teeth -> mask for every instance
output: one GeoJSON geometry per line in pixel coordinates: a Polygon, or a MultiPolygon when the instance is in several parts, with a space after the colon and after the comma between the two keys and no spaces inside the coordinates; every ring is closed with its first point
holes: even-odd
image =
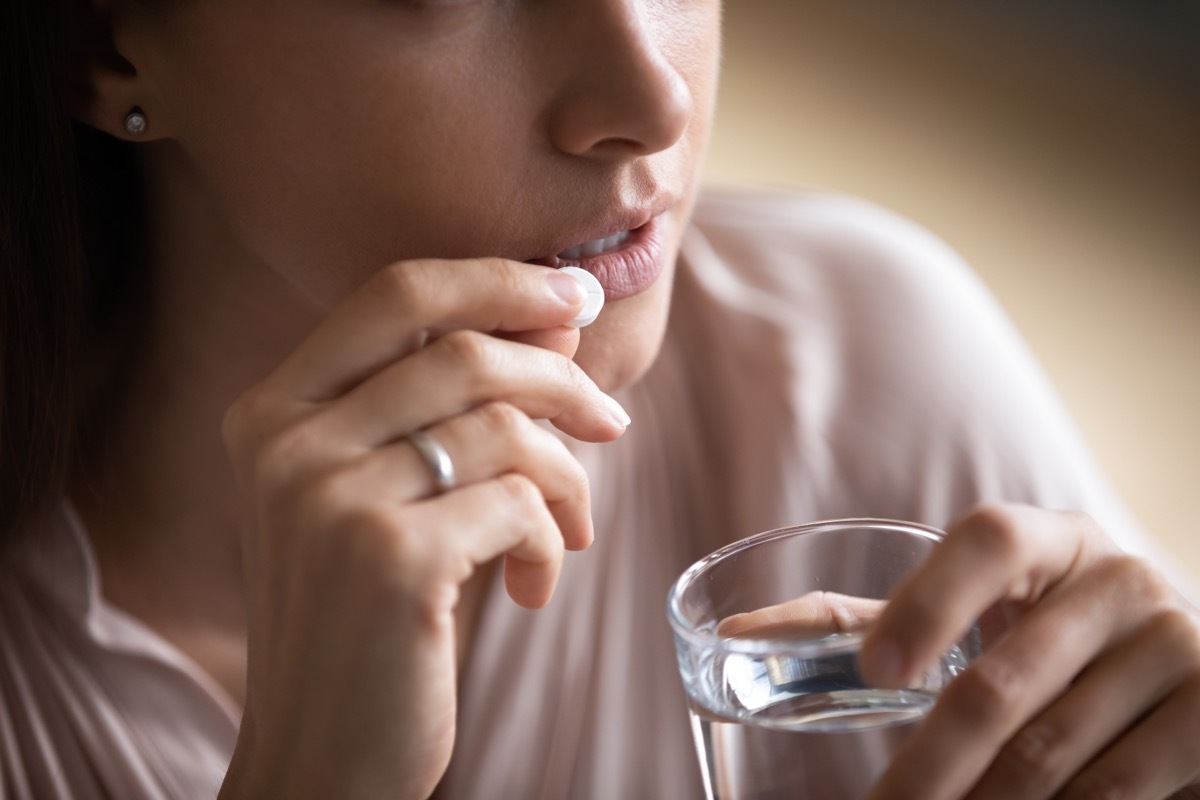
{"type": "Polygon", "coordinates": [[[610,236],[586,242],[567,249],[558,254],[558,258],[565,260],[577,260],[583,257],[592,257],[616,250],[628,240],[630,232],[626,230],[618,232],[610,236]]]}

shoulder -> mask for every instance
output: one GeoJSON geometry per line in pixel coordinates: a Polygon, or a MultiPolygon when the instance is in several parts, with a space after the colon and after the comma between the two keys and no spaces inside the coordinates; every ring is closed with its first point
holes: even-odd
{"type": "Polygon", "coordinates": [[[693,216],[693,237],[704,241],[689,243],[709,252],[737,282],[797,301],[817,302],[850,309],[887,303],[893,313],[935,312],[940,316],[960,305],[993,305],[990,296],[962,258],[942,240],[908,218],[867,201],[842,194],[813,191],[715,189],[703,193],[693,216]]]}
{"type": "Polygon", "coordinates": [[[903,390],[874,409],[891,421],[920,409],[901,405],[898,399],[922,392],[962,394],[958,408],[990,406],[979,382],[990,384],[995,373],[1019,373],[1029,389],[1040,382],[1038,367],[1003,311],[974,272],[950,246],[914,221],[861,199],[825,192],[752,191],[721,190],[706,193],[698,205],[683,252],[689,273],[736,327],[740,315],[764,320],[792,342],[792,352],[808,376],[825,373],[846,391],[865,386],[903,390]]]}
{"type": "MultiPolygon", "coordinates": [[[[863,200],[831,193],[718,190],[700,199],[683,251],[683,297],[698,299],[714,331],[732,331],[738,342],[727,370],[752,362],[760,341],[778,340],[778,388],[788,397],[788,417],[797,434],[789,438],[810,480],[823,480],[813,497],[839,499],[835,506],[821,505],[816,513],[904,515],[942,525],[978,502],[1006,500],[1089,510],[1114,528],[1130,527],[1038,362],[985,286],[953,248],[915,222],[863,200]]],[[[757,416],[760,393],[738,396],[742,418],[757,416]]],[[[712,370],[714,358],[699,365],[712,370]]]]}

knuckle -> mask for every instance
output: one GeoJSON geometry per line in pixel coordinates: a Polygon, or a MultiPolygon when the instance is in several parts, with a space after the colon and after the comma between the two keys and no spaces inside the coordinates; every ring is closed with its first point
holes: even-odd
{"type": "Polygon", "coordinates": [[[225,410],[221,423],[221,434],[226,447],[231,450],[237,449],[244,437],[250,422],[247,396],[243,395],[225,410]]]}
{"type": "Polygon", "coordinates": [[[355,516],[346,480],[336,471],[324,472],[315,472],[302,477],[295,477],[289,482],[285,516],[288,523],[287,528],[293,531],[307,531],[320,537],[322,531],[340,531],[354,527],[355,516]]]}
{"type": "Polygon", "coordinates": [[[401,509],[381,503],[355,504],[342,509],[331,527],[328,547],[334,551],[332,560],[347,564],[360,576],[372,575],[378,580],[394,584],[407,594],[417,594],[428,579],[443,572],[438,566],[439,555],[434,538],[401,509]]]}
{"type": "Polygon", "coordinates": [[[309,455],[317,446],[317,437],[311,426],[306,424],[295,424],[284,428],[269,436],[259,448],[253,460],[253,480],[255,486],[268,491],[277,491],[288,485],[295,475],[299,472],[300,466],[308,460],[309,455]]]}
{"type": "Polygon", "coordinates": [[[1151,609],[1166,609],[1176,606],[1176,593],[1162,574],[1147,560],[1138,556],[1123,553],[1106,558],[1100,569],[1112,586],[1119,587],[1123,596],[1136,598],[1138,602],[1151,609]]]}
{"type": "Polygon", "coordinates": [[[540,491],[534,482],[524,475],[517,473],[507,473],[498,477],[496,482],[508,501],[519,507],[528,508],[544,507],[544,502],[540,491]]]}
{"type": "MultiPolygon", "coordinates": [[[[347,508],[340,514],[341,524],[338,538],[346,542],[346,546],[353,551],[361,552],[369,558],[379,553],[380,549],[392,550],[398,548],[404,549],[414,538],[409,527],[400,523],[392,509],[382,504],[357,504],[347,508]]],[[[336,479],[324,481],[326,494],[344,496],[342,489],[344,482],[336,479]]]]}
{"type": "Polygon", "coordinates": [[[1106,533],[1104,527],[1088,512],[1076,509],[1067,509],[1052,512],[1062,521],[1064,529],[1073,531],[1081,543],[1085,543],[1089,552],[1100,554],[1107,553],[1119,553],[1123,552],[1106,533]]]}
{"type": "Polygon", "coordinates": [[[269,417],[274,404],[259,387],[253,387],[242,394],[229,406],[222,418],[221,427],[221,434],[227,448],[236,452],[246,446],[256,430],[261,429],[269,417]]]}
{"type": "Polygon", "coordinates": [[[1098,523],[1092,515],[1084,511],[1075,509],[1057,511],[1057,513],[1074,528],[1083,532],[1092,532],[1099,531],[1100,527],[1098,523]]]}
{"type": "MultiPolygon", "coordinates": [[[[548,507],[561,511],[565,508],[579,509],[583,519],[590,519],[591,493],[589,478],[585,469],[568,453],[564,453],[561,459],[556,460],[553,468],[554,472],[546,498],[548,507]]],[[[565,519],[574,519],[570,515],[565,519]]]]}
{"type": "Polygon", "coordinates": [[[945,693],[961,714],[986,723],[995,723],[1006,718],[1018,704],[1026,687],[1018,670],[1005,661],[996,658],[990,659],[984,658],[974,664],[964,672],[946,689],[945,693]]]}
{"type": "Polygon", "coordinates": [[[1147,560],[1143,558],[1128,557],[1129,562],[1136,566],[1138,576],[1140,577],[1139,590],[1144,597],[1151,601],[1155,607],[1166,609],[1177,609],[1179,598],[1176,592],[1165,576],[1147,560]]]}
{"type": "Polygon", "coordinates": [[[371,564],[385,563],[384,571],[407,596],[422,597],[440,586],[457,586],[469,578],[473,570],[473,562],[459,540],[445,531],[436,529],[437,523],[427,518],[410,514],[404,507],[381,506],[362,510],[359,552],[371,564]]]}
{"type": "Polygon", "coordinates": [[[490,368],[492,359],[491,337],[472,330],[457,330],[439,338],[434,345],[443,355],[470,373],[486,372],[490,368]]]}
{"type": "Polygon", "coordinates": [[[480,406],[476,411],[482,424],[490,435],[498,435],[509,438],[514,438],[520,435],[528,426],[530,421],[528,417],[516,407],[509,403],[501,401],[491,401],[480,406]]]}
{"type": "Polygon", "coordinates": [[[586,470],[574,457],[567,453],[564,468],[564,474],[565,482],[570,499],[575,500],[590,496],[590,480],[586,470]]]}
{"type": "Polygon", "coordinates": [[[1016,782],[1028,791],[1052,788],[1063,767],[1066,741],[1062,731],[1049,722],[1036,721],[1020,730],[1002,749],[997,760],[997,768],[1008,777],[1015,778],[1016,782]]]}
{"type": "Polygon", "coordinates": [[[470,562],[457,549],[413,518],[402,509],[380,505],[366,505],[349,510],[342,519],[331,546],[334,551],[325,561],[343,566],[342,573],[356,577],[356,581],[378,592],[381,598],[403,598],[415,604],[421,614],[433,620],[454,607],[454,601],[443,596],[439,589],[456,586],[470,576],[470,562]]]}
{"type": "Polygon", "coordinates": [[[976,509],[962,522],[961,529],[969,534],[977,546],[982,548],[995,558],[1005,560],[1011,560],[1021,555],[1025,546],[1018,510],[1002,505],[986,505],[976,509]]]}
{"type": "Polygon", "coordinates": [[[1190,664],[1194,670],[1200,670],[1200,623],[1194,614],[1177,606],[1159,611],[1152,616],[1148,624],[1152,632],[1159,640],[1163,641],[1180,662],[1190,664]]]}
{"type": "Polygon", "coordinates": [[[302,489],[302,496],[308,512],[316,518],[345,515],[351,522],[358,522],[359,509],[355,507],[355,501],[358,493],[355,491],[356,481],[353,474],[345,470],[334,469],[314,475],[305,480],[302,489]]]}
{"type": "Polygon", "coordinates": [[[585,502],[590,495],[590,481],[587,471],[562,441],[549,432],[530,423],[530,427],[533,433],[544,440],[544,444],[527,440],[528,458],[541,460],[550,467],[552,477],[550,483],[554,501],[576,504],[585,502]]]}
{"type": "Polygon", "coordinates": [[[403,531],[398,527],[396,510],[385,503],[365,501],[354,471],[339,469],[308,473],[289,482],[285,501],[273,503],[276,533],[272,537],[272,550],[300,548],[316,564],[325,564],[325,569],[337,572],[348,565],[379,565],[390,547],[404,542],[396,536],[403,531]]]}
{"type": "Polygon", "coordinates": [[[429,272],[420,261],[403,261],[391,264],[380,270],[368,284],[371,290],[383,299],[389,306],[396,307],[402,312],[420,307],[425,299],[432,295],[429,272]]]}
{"type": "Polygon", "coordinates": [[[455,598],[445,593],[469,577],[473,566],[454,536],[439,536],[428,515],[413,513],[412,508],[392,503],[373,495],[365,497],[360,477],[355,469],[341,468],[306,475],[292,483],[287,503],[275,503],[274,521],[263,554],[277,564],[291,563],[318,585],[343,586],[350,580],[358,593],[371,593],[381,603],[404,602],[407,607],[426,608],[430,620],[440,620],[453,609],[455,598]]]}
{"type": "Polygon", "coordinates": [[[548,464],[554,472],[556,486],[560,483],[572,493],[582,490],[586,491],[589,485],[588,475],[584,467],[563,441],[546,429],[538,426],[526,417],[524,423],[528,430],[528,435],[522,441],[521,446],[527,450],[526,458],[548,464]]]}
{"type": "Polygon", "coordinates": [[[522,559],[528,563],[544,565],[558,566],[561,562],[564,551],[561,541],[556,529],[550,526],[538,526],[527,539],[527,554],[522,559]]]}

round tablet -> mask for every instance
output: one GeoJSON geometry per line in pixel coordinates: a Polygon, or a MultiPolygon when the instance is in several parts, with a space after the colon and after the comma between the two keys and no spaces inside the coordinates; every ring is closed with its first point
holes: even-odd
{"type": "Polygon", "coordinates": [[[589,325],[597,318],[604,304],[605,297],[603,288],[596,277],[582,268],[570,266],[560,268],[561,272],[569,274],[584,288],[587,296],[583,309],[579,313],[568,325],[579,328],[589,325]]]}

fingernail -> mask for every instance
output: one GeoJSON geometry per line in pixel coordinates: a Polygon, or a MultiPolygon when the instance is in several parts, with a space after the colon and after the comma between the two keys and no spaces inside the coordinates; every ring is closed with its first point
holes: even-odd
{"type": "Polygon", "coordinates": [[[888,685],[899,685],[903,680],[906,667],[902,652],[898,646],[886,640],[877,642],[864,655],[868,656],[865,670],[878,682],[888,685]]]}
{"type": "Polygon", "coordinates": [[[585,291],[578,281],[568,274],[564,274],[558,271],[552,271],[546,276],[552,290],[565,304],[572,306],[582,305],[586,298],[585,291]]]}
{"type": "Polygon", "coordinates": [[[604,399],[611,417],[622,428],[626,427],[631,423],[631,419],[622,406],[614,399],[610,396],[604,394],[604,399]]]}

